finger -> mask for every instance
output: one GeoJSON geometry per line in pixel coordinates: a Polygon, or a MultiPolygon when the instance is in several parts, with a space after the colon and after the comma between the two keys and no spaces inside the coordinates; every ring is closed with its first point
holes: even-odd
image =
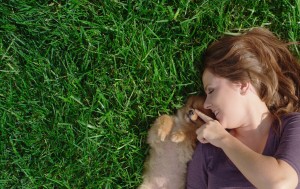
{"type": "Polygon", "coordinates": [[[198,141],[204,144],[207,143],[209,142],[204,138],[202,137],[197,137],[198,141]]]}
{"type": "Polygon", "coordinates": [[[195,131],[197,135],[201,134],[203,129],[203,126],[202,126],[197,129],[195,130],[197,131],[195,131]]]}
{"type": "Polygon", "coordinates": [[[203,131],[205,127],[205,123],[203,126],[196,130],[197,138],[199,142],[203,143],[204,144],[209,142],[203,137],[203,131]]]}
{"type": "Polygon", "coordinates": [[[200,110],[195,109],[195,112],[204,122],[213,121],[214,119],[199,111],[200,110]]]}

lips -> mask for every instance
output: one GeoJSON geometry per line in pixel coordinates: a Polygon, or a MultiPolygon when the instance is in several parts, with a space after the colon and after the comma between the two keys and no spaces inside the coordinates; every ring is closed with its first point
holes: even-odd
{"type": "Polygon", "coordinates": [[[212,110],[212,111],[217,119],[218,119],[219,111],[217,110],[212,110]]]}
{"type": "Polygon", "coordinates": [[[217,116],[219,112],[214,112],[215,116],[217,117],[217,116]]]}

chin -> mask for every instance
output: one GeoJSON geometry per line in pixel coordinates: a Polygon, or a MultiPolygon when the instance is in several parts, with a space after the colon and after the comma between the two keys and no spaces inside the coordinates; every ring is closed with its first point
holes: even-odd
{"type": "Polygon", "coordinates": [[[226,123],[227,122],[222,119],[217,119],[222,126],[226,129],[230,129],[228,128],[228,124],[226,123]]]}

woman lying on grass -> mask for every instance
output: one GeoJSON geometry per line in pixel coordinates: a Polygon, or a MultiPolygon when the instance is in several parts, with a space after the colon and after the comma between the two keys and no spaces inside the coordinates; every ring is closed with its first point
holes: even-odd
{"type": "Polygon", "coordinates": [[[198,111],[196,112],[206,123],[197,130],[197,137],[199,141],[193,157],[188,166],[187,189],[246,188],[256,188],[263,189],[282,188],[286,189],[299,188],[300,162],[300,113],[298,113],[300,104],[299,98],[300,94],[300,66],[296,59],[287,48],[287,44],[281,41],[268,30],[263,28],[255,28],[238,36],[226,36],[215,42],[208,48],[204,56],[205,69],[202,78],[205,91],[207,95],[204,107],[211,110],[216,115],[216,121],[198,111]]]}

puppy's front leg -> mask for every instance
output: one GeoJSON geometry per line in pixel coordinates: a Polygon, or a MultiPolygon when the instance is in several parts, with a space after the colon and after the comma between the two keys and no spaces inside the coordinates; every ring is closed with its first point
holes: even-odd
{"type": "Polygon", "coordinates": [[[177,131],[173,133],[172,132],[171,140],[172,142],[179,143],[185,140],[186,138],[186,134],[182,131],[177,131]]]}
{"type": "Polygon", "coordinates": [[[164,141],[166,138],[170,133],[172,129],[174,124],[174,120],[173,120],[172,116],[167,115],[163,115],[157,118],[152,126],[149,131],[148,138],[148,143],[149,143],[155,142],[164,141]],[[159,141],[156,140],[158,139],[159,141]]]}
{"type": "Polygon", "coordinates": [[[161,116],[157,119],[155,124],[157,124],[158,128],[158,136],[159,136],[161,141],[164,141],[167,136],[171,131],[173,127],[173,122],[174,122],[172,117],[168,115],[163,115],[161,116]]]}

